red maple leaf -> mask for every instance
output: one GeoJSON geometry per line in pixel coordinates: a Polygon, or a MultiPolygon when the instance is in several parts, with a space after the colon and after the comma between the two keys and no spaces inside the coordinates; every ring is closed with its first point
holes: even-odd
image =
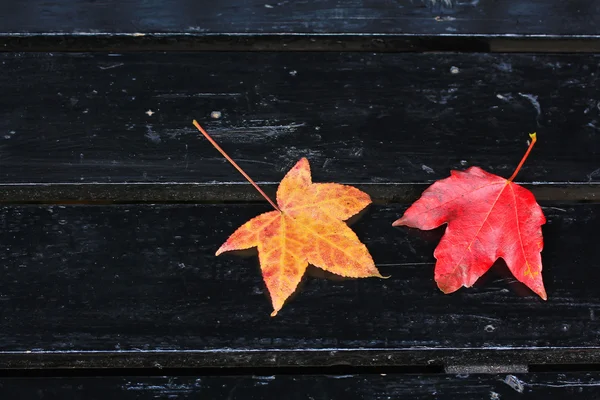
{"type": "Polygon", "coordinates": [[[541,208],[530,191],[512,182],[537,140],[534,132],[529,148],[512,176],[508,179],[489,173],[475,166],[463,171],[451,171],[451,176],[436,182],[424,191],[421,197],[392,226],[402,225],[427,230],[434,229],[447,222],[446,231],[434,253],[436,259],[435,280],[444,293],[454,292],[462,286],[470,287],[487,271],[498,258],[503,258],[513,275],[545,300],[547,296],[543,285],[541,255],[543,240],[541,227],[546,221],[541,208]]]}

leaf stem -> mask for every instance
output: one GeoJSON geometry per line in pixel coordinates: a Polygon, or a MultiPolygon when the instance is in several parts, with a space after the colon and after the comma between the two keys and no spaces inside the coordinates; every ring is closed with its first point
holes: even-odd
{"type": "Polygon", "coordinates": [[[517,175],[523,165],[525,161],[528,157],[533,147],[537,140],[537,136],[535,132],[529,135],[531,138],[531,142],[525,154],[518,165],[511,177],[507,181],[512,182],[517,175]]]}
{"type": "Polygon", "coordinates": [[[256,189],[277,211],[282,212],[279,208],[266,194],[242,169],[232,158],[227,155],[227,154],[212,138],[200,125],[196,120],[193,120],[193,124],[223,156],[244,176],[256,189]]]}

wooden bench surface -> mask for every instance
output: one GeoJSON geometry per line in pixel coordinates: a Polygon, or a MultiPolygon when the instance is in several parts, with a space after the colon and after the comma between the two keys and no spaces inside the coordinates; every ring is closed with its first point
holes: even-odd
{"type": "Polygon", "coordinates": [[[567,400],[577,396],[584,398],[597,398],[599,374],[582,372],[565,375],[556,373],[453,376],[396,374],[380,375],[287,375],[223,376],[139,377],[133,376],[93,378],[0,378],[0,394],[26,400],[62,400],[66,398],[93,400],[115,399],[120,400],[139,400],[162,399],[195,400],[199,398],[240,400],[247,399],[285,398],[294,400],[339,398],[353,400],[405,399],[426,400],[432,399],[447,400],[470,399],[505,399],[509,398],[538,400],[549,399],[567,400]]]}
{"type": "Polygon", "coordinates": [[[599,396],[600,268],[600,205],[600,64],[599,5],[586,1],[333,1],[84,1],[80,2],[25,0],[0,6],[0,247],[0,314],[0,397],[60,399],[70,395],[88,399],[213,398],[392,398],[430,399],[571,398],[575,395],[599,396]],[[369,249],[387,281],[336,279],[311,269],[298,292],[274,319],[256,258],[213,254],[238,225],[270,208],[255,191],[198,133],[191,120],[196,118],[270,195],[287,170],[301,157],[309,158],[315,182],[333,181],[355,185],[373,196],[374,204],[351,226],[369,249]],[[448,176],[450,171],[476,165],[499,175],[510,176],[526,148],[527,133],[537,131],[539,141],[517,180],[534,192],[548,220],[544,228],[543,273],[549,299],[544,302],[513,278],[501,261],[472,288],[444,296],[433,282],[433,251],[444,229],[429,232],[392,228],[391,223],[434,181],[448,176]]]}
{"type": "Polygon", "coordinates": [[[346,364],[375,366],[408,365],[595,363],[600,361],[597,342],[599,293],[595,289],[599,269],[590,267],[590,261],[600,258],[599,246],[590,246],[584,238],[597,239],[600,209],[597,205],[560,204],[544,208],[549,221],[545,227],[544,274],[549,300],[544,303],[501,268],[487,274],[475,288],[462,290],[450,296],[440,293],[433,281],[433,250],[442,233],[394,229],[389,225],[407,206],[394,204],[374,207],[352,227],[368,246],[382,273],[392,275],[391,279],[338,280],[307,278],[298,293],[275,318],[270,318],[270,305],[255,257],[223,256],[215,258],[214,251],[238,225],[269,208],[263,205],[133,205],[81,206],[13,205],[1,207],[1,256],[5,277],[0,284],[4,316],[0,339],[0,367],[153,367],[155,363],[164,367],[324,365],[346,364]]]}
{"type": "Polygon", "coordinates": [[[457,50],[464,51],[526,51],[539,52],[574,51],[599,52],[600,48],[598,25],[600,21],[600,3],[587,0],[554,1],[550,0],[493,0],[314,0],[226,0],[213,2],[191,0],[159,1],[125,0],[115,1],[24,0],[3,5],[0,14],[0,46],[17,51],[24,49],[53,51],[101,49],[105,50],[126,49],[132,51],[143,49],[157,49],[169,51],[197,49],[231,50],[236,49],[256,50],[401,51],[457,50]]]}
{"type": "Polygon", "coordinates": [[[450,33],[507,35],[511,34],[576,35],[598,36],[597,22],[600,9],[597,3],[584,0],[574,0],[567,2],[555,2],[551,0],[533,0],[523,3],[510,0],[483,1],[477,0],[323,0],[312,1],[304,0],[292,1],[226,0],[215,2],[180,0],[169,3],[160,1],[124,0],[120,2],[85,0],[74,3],[67,0],[25,0],[5,6],[0,21],[2,32],[33,34],[66,33],[73,34],[124,33],[269,33],[274,34],[297,33],[359,33],[371,35],[377,33],[446,34],[450,33]]]}
{"type": "Polygon", "coordinates": [[[302,156],[309,157],[316,181],[335,181],[356,184],[380,200],[414,201],[429,183],[449,175],[449,171],[475,165],[504,176],[510,176],[526,147],[527,132],[539,131],[539,140],[533,157],[517,180],[529,184],[540,200],[594,200],[599,194],[600,173],[598,135],[600,127],[600,59],[599,55],[461,54],[275,53],[269,52],[197,53],[153,53],[117,54],[95,53],[1,53],[0,58],[6,73],[0,76],[4,95],[0,100],[0,146],[0,199],[5,201],[54,200],[168,201],[261,200],[260,196],[199,134],[190,122],[196,117],[216,139],[257,180],[273,190],[286,171],[302,156]],[[212,111],[221,112],[221,119],[211,119],[212,111]]]}

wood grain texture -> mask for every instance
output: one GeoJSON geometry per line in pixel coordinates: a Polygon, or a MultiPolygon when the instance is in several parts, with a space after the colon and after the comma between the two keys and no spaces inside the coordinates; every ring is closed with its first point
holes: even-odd
{"type": "Polygon", "coordinates": [[[24,0],[17,2],[6,2],[0,5],[0,43],[14,49],[27,49],[44,47],[55,50],[80,48],[97,49],[117,48],[194,49],[240,48],[282,50],[322,49],[405,50],[463,50],[492,51],[500,49],[523,50],[523,41],[528,50],[548,51],[547,44],[556,51],[600,50],[598,30],[600,6],[597,2],[585,0],[558,2],[550,0],[531,0],[524,2],[516,0],[483,1],[475,0],[301,0],[289,1],[237,0],[211,1],[179,0],[167,2],[155,0],[87,0],[75,2],[64,0],[24,0]]]}
{"type": "Polygon", "coordinates": [[[414,200],[427,184],[449,175],[449,171],[475,165],[502,176],[510,175],[527,147],[528,132],[538,131],[539,141],[517,181],[532,184],[542,198],[565,200],[597,200],[600,180],[600,98],[596,90],[600,82],[600,57],[596,55],[374,54],[354,53],[233,53],[189,54],[132,54],[2,53],[0,57],[5,74],[0,74],[0,201],[50,201],[73,200],[170,201],[258,200],[258,194],[199,134],[190,122],[196,117],[223,147],[258,182],[275,184],[300,157],[308,156],[316,181],[334,181],[357,184],[379,199],[414,200]],[[213,111],[220,112],[220,119],[210,118],[213,111]]]}
{"type": "Polygon", "coordinates": [[[144,377],[129,376],[106,378],[38,378],[34,379],[12,378],[0,378],[0,394],[5,398],[18,398],[24,400],[62,400],[66,398],[93,400],[109,399],[122,400],[174,399],[179,400],[213,399],[217,400],[276,399],[326,399],[363,400],[406,399],[414,400],[429,399],[448,400],[515,399],[544,400],[549,398],[570,400],[575,396],[590,399],[600,397],[600,374],[586,372],[561,374],[549,373],[506,375],[407,375],[389,374],[385,376],[371,375],[296,376],[292,375],[250,376],[144,377]]]}
{"type": "Polygon", "coordinates": [[[522,3],[515,0],[483,1],[436,0],[328,0],[266,1],[250,0],[246,1],[226,0],[218,2],[207,1],[177,0],[167,3],[156,0],[112,0],[98,1],[86,0],[75,3],[67,0],[25,0],[18,2],[4,3],[0,19],[1,32],[12,33],[214,33],[378,33],[445,34],[452,33],[475,34],[514,34],[597,35],[598,14],[600,9],[597,3],[583,0],[573,0],[569,2],[557,2],[549,0],[530,0],[522,3]]]}
{"type": "Polygon", "coordinates": [[[215,257],[214,252],[241,223],[268,209],[262,205],[1,206],[0,210],[0,246],[2,325],[0,332],[0,368],[85,367],[196,367],[348,365],[359,366],[403,365],[470,365],[600,363],[598,342],[600,298],[596,283],[600,278],[598,237],[599,205],[543,204],[548,221],[544,228],[543,275],[549,298],[545,303],[513,278],[500,262],[473,287],[448,296],[440,293],[433,280],[433,251],[442,233],[393,228],[390,223],[406,209],[405,205],[374,206],[352,227],[371,252],[379,270],[391,279],[335,279],[313,270],[276,318],[269,317],[271,309],[255,255],[244,257],[231,254],[215,257]]]}

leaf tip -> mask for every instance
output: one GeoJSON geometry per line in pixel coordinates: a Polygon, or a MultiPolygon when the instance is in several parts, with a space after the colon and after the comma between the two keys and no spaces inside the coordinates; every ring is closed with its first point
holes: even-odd
{"type": "Polygon", "coordinates": [[[392,225],[394,227],[400,226],[404,225],[404,217],[401,218],[393,222],[392,225]]]}
{"type": "Polygon", "coordinates": [[[216,251],[215,256],[218,256],[224,252],[228,250],[228,249],[225,248],[225,244],[224,244],[216,251]]]}
{"type": "Polygon", "coordinates": [[[271,317],[275,317],[277,315],[278,311],[279,310],[274,310],[270,315],[271,317]]]}
{"type": "Polygon", "coordinates": [[[546,292],[544,288],[540,288],[538,292],[537,290],[536,292],[544,301],[547,301],[547,296],[546,292]]]}
{"type": "Polygon", "coordinates": [[[305,157],[303,157],[299,159],[299,160],[292,169],[308,170],[310,174],[310,165],[309,160],[305,157]]]}

